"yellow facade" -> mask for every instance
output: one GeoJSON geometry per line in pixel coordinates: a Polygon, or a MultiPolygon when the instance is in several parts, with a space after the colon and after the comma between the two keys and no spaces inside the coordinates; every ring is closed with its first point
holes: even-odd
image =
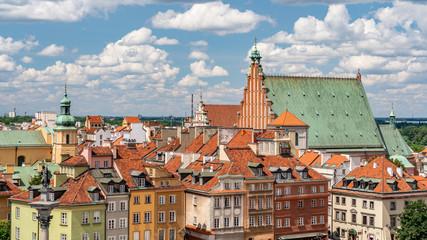
{"type": "Polygon", "coordinates": [[[137,240],[144,239],[145,234],[149,234],[151,240],[153,235],[155,228],[155,220],[158,219],[154,216],[155,210],[155,193],[154,189],[140,189],[142,190],[134,189],[136,190],[131,190],[131,194],[129,204],[129,240],[137,240]],[[139,215],[139,221],[136,221],[135,214],[139,215]]]}
{"type": "Polygon", "coordinates": [[[184,206],[185,202],[185,198],[184,187],[183,187],[179,189],[160,189],[156,190],[156,198],[155,211],[157,215],[156,218],[156,222],[154,232],[154,239],[159,239],[159,232],[162,231],[164,232],[164,239],[171,239],[169,233],[170,235],[172,228],[175,235],[175,239],[182,240],[185,238],[178,232],[185,227],[185,208],[184,206]],[[159,214],[164,214],[164,221],[160,222],[159,219],[159,214]],[[164,200],[163,204],[160,204],[160,200],[161,196],[164,200]],[[175,219],[171,219],[171,215],[173,215],[175,219]]]}
{"type": "Polygon", "coordinates": [[[55,134],[54,139],[52,156],[53,158],[53,162],[58,164],[60,163],[64,160],[71,156],[75,156],[77,153],[77,147],[78,143],[77,136],[77,129],[57,130],[54,129],[55,134]]]}
{"type": "Polygon", "coordinates": [[[44,147],[38,146],[40,147],[8,147],[0,148],[0,162],[3,167],[9,164],[13,164],[16,166],[23,166],[18,163],[23,163],[27,166],[34,164],[37,161],[49,161],[52,157],[52,148],[49,146],[44,147]]]}

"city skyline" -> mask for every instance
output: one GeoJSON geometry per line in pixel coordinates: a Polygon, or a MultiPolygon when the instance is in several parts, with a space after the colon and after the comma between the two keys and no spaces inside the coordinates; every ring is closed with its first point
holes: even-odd
{"type": "Polygon", "coordinates": [[[265,2],[239,1],[193,1],[189,3],[178,1],[145,2],[129,1],[125,4],[107,1],[96,5],[91,3],[67,1],[53,3],[48,1],[33,1],[0,3],[0,87],[0,113],[10,112],[17,106],[17,115],[32,115],[38,111],[59,111],[58,103],[62,97],[65,81],[72,104],[71,113],[78,116],[93,114],[97,115],[190,116],[190,95],[194,94],[194,103],[198,102],[199,85],[203,87],[203,100],[209,104],[239,104],[243,96],[250,51],[256,36],[262,58],[261,63],[266,75],[342,76],[355,77],[359,69],[375,117],[386,117],[390,112],[392,102],[397,117],[427,117],[423,110],[427,105],[426,95],[427,83],[423,78],[426,71],[427,53],[424,49],[427,38],[427,25],[422,18],[427,6],[424,2],[416,3],[409,1],[354,1],[347,5],[329,5],[331,1],[306,2],[306,5],[295,5],[293,0],[277,0],[265,2]]]}

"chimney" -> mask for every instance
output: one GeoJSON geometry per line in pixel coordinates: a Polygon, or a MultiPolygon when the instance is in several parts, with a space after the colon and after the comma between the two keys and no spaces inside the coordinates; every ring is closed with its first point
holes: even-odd
{"type": "Polygon", "coordinates": [[[210,165],[210,172],[213,172],[213,167],[214,166],[210,165]]]}
{"type": "Polygon", "coordinates": [[[323,153],[321,155],[320,153],[321,161],[321,165],[319,166],[322,166],[326,161],[332,157],[332,154],[328,153],[330,154],[323,153]]]}
{"type": "Polygon", "coordinates": [[[399,177],[402,177],[403,175],[403,169],[400,167],[399,167],[395,170],[397,170],[397,175],[398,173],[399,177]]]}
{"type": "Polygon", "coordinates": [[[377,162],[374,162],[373,165],[373,169],[376,169],[377,166],[377,162]]]}
{"type": "Polygon", "coordinates": [[[113,157],[113,159],[117,159],[117,149],[115,145],[114,145],[112,149],[113,157]]]}
{"type": "Polygon", "coordinates": [[[387,171],[390,176],[393,177],[393,168],[391,167],[387,167],[387,171]]]}
{"type": "Polygon", "coordinates": [[[6,164],[6,174],[14,174],[14,164],[6,164]]]}

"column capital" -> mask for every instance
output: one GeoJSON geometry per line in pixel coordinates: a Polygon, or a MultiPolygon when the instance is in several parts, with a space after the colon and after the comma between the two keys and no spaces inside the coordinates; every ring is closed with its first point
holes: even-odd
{"type": "Polygon", "coordinates": [[[54,217],[52,215],[46,216],[48,215],[39,215],[41,216],[37,216],[37,220],[38,219],[40,223],[40,227],[43,229],[48,229],[50,224],[50,220],[54,217]]]}

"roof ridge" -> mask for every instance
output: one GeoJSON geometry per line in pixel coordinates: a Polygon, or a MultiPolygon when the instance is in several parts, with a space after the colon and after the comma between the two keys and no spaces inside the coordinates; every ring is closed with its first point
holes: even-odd
{"type": "Polygon", "coordinates": [[[298,78],[302,78],[319,79],[337,79],[354,80],[358,80],[357,77],[339,76],[314,76],[296,75],[281,75],[277,74],[279,75],[265,75],[266,79],[268,77],[275,77],[273,78],[281,77],[298,78]]]}

